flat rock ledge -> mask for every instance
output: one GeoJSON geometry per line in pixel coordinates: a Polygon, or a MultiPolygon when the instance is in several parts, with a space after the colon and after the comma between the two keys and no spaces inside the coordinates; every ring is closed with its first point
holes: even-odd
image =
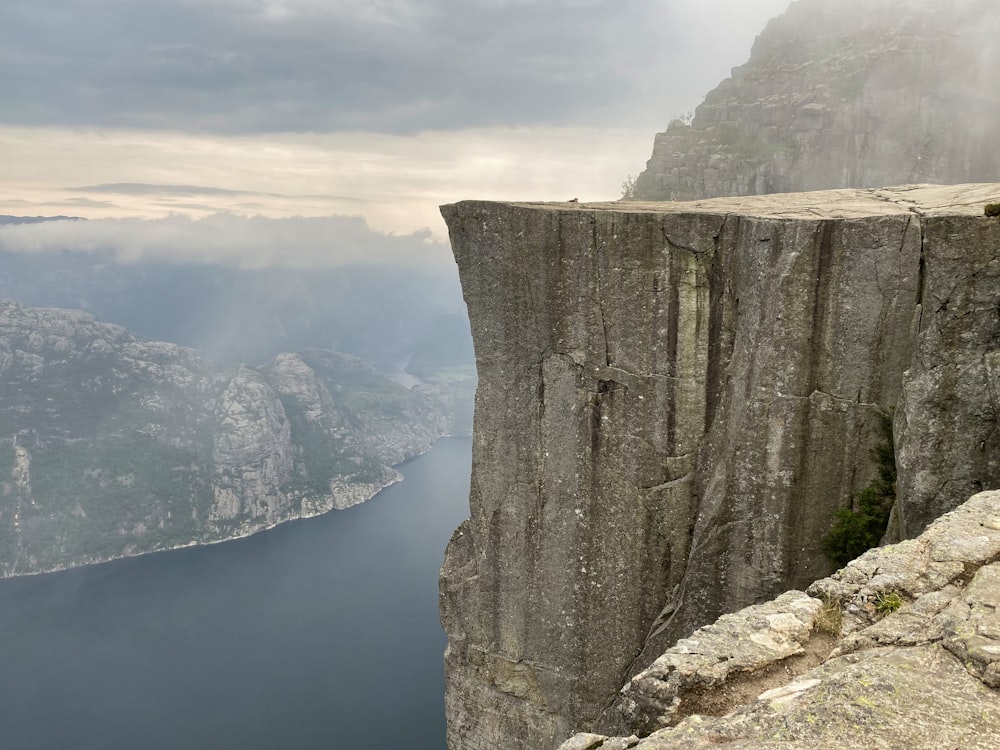
{"type": "Polygon", "coordinates": [[[711,748],[891,748],[995,748],[1000,746],[1000,490],[979,493],[955,510],[939,518],[918,538],[867,552],[834,575],[813,583],[806,593],[791,590],[768,602],[726,615],[674,645],[624,687],[614,710],[621,737],[577,733],[558,750],[653,750],[711,748]]]}

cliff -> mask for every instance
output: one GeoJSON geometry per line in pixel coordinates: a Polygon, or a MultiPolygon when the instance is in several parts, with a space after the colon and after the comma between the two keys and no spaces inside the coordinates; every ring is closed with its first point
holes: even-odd
{"type": "Polygon", "coordinates": [[[635,198],[654,200],[761,194],[849,187],[871,187],[918,182],[945,183],[994,181],[1000,179],[1000,155],[995,147],[996,124],[1000,119],[1000,92],[994,82],[1000,63],[1000,5],[990,0],[796,0],[785,14],[771,21],[755,42],[749,60],[706,96],[689,123],[676,120],[655,137],[652,156],[636,182],[635,198]]]}
{"type": "Polygon", "coordinates": [[[0,576],[40,572],[152,551],[243,536],[285,521],[363,502],[399,476],[390,466],[427,449],[445,431],[447,419],[438,403],[386,380],[354,357],[316,349],[281,355],[264,367],[222,369],[189,348],[139,338],[120,326],[105,324],[77,311],[35,308],[0,300],[0,576]]]}
{"type": "Polygon", "coordinates": [[[452,536],[442,572],[441,614],[448,638],[446,704],[450,750],[493,747],[553,748],[572,731],[611,727],[618,688],[678,639],[723,614],[812,582],[833,570],[820,548],[834,517],[877,472],[868,455],[879,439],[878,413],[893,410],[899,491],[890,536],[907,539],[981,489],[1000,486],[997,371],[1000,360],[1000,221],[983,216],[983,205],[1000,197],[1000,184],[946,187],[914,186],[672,203],[548,204],[467,202],[443,207],[470,314],[479,370],[469,520],[452,536]]]}

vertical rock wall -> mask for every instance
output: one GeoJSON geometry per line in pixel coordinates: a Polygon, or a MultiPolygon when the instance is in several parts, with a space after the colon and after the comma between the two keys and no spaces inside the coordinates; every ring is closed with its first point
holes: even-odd
{"type": "Polygon", "coordinates": [[[955,216],[950,208],[930,209],[921,221],[924,251],[921,303],[914,315],[920,332],[917,349],[903,380],[903,403],[897,418],[897,458],[899,478],[901,537],[911,537],[920,533],[932,520],[955,507],[955,497],[995,488],[1000,474],[1000,432],[997,415],[1000,410],[1000,220],[955,216]]]}
{"type": "Polygon", "coordinates": [[[573,730],[599,728],[622,683],[679,636],[719,615],[830,572],[818,546],[834,515],[875,473],[867,454],[878,437],[876,411],[902,405],[898,425],[923,422],[925,404],[973,400],[981,418],[974,439],[987,441],[963,472],[922,435],[898,434],[902,483],[917,501],[899,512],[907,534],[968,495],[967,482],[996,483],[996,398],[970,393],[995,368],[1000,342],[996,318],[997,222],[974,215],[1000,185],[944,190],[847,191],[677,204],[506,204],[469,202],[443,207],[469,308],[479,370],[470,519],[454,534],[442,572],[441,612],[449,643],[446,658],[450,750],[554,747],[573,730]],[[961,293],[949,286],[953,330],[923,304],[955,262],[949,255],[962,257],[961,293]],[[941,333],[976,364],[945,377],[933,360],[941,333]],[[975,342],[962,332],[965,309],[976,308],[975,342]],[[937,462],[933,481],[909,466],[927,466],[929,451],[937,462]],[[925,226],[923,214],[965,202],[969,208],[951,208],[925,226]]]}

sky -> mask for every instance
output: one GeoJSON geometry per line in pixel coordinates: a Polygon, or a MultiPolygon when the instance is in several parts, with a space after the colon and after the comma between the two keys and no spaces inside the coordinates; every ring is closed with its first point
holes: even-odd
{"type": "Polygon", "coordinates": [[[348,245],[363,254],[365,232],[371,235],[373,258],[387,247],[386,235],[409,236],[428,258],[446,258],[446,231],[436,206],[468,198],[540,200],[606,200],[620,197],[622,180],[642,170],[654,137],[674,117],[693,110],[702,97],[748,58],[753,39],[789,0],[129,0],[4,0],[0,8],[0,215],[73,215],[98,220],[88,227],[0,227],[0,249],[24,251],[63,247],[119,246],[123,258],[169,255],[167,236],[203,247],[204,259],[230,263],[240,252],[223,249],[222,226],[234,227],[234,243],[256,239],[252,263],[329,261],[348,245]],[[294,254],[286,250],[297,225],[309,238],[294,254]]]}

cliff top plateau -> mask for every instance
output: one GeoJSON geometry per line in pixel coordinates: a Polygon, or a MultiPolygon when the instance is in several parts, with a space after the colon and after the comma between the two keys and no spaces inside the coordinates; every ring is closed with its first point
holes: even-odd
{"type": "MultiPolygon", "coordinates": [[[[996,183],[953,185],[916,184],[877,189],[839,189],[808,192],[742,196],[683,201],[624,201],[579,203],[575,202],[496,202],[516,207],[556,211],[605,211],[627,213],[734,215],[761,218],[817,220],[822,219],[853,219],[914,214],[921,216],[984,216],[984,206],[1000,200],[1000,192],[996,183]]],[[[477,200],[441,206],[446,218],[455,214],[463,203],[475,204],[477,200]]]]}

